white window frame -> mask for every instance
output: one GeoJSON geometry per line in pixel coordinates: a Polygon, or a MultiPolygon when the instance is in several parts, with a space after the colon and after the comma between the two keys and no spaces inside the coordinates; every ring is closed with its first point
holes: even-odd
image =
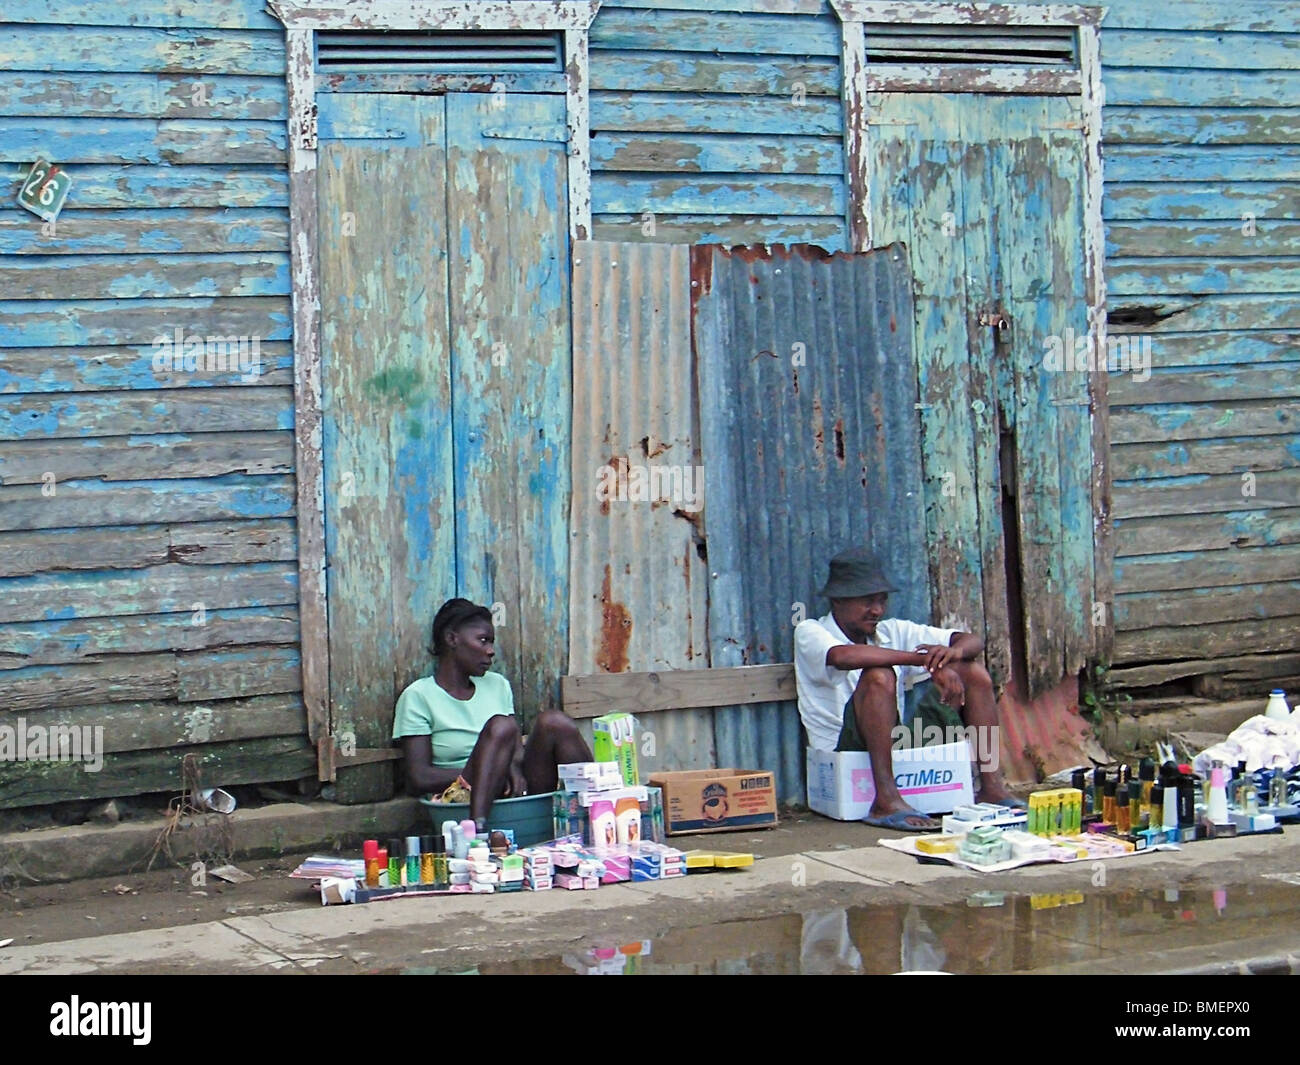
{"type": "MultiPolygon", "coordinates": [[[[286,26],[288,133],[294,365],[296,495],[303,700],[306,708],[309,738],[318,746],[318,778],[333,781],[337,764],[344,760],[335,752],[330,733],[328,622],[326,601],[319,266],[317,256],[317,114],[314,57],[317,30],[561,31],[564,38],[569,220],[570,240],[588,240],[591,224],[588,34],[601,0],[333,0],[268,0],[268,10],[286,26]]],[[[359,751],[351,762],[375,761],[389,753],[359,751]]]]}

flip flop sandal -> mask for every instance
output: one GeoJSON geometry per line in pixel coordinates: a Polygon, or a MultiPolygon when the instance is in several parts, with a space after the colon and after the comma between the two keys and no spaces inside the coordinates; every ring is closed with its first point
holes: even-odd
{"type": "Polygon", "coordinates": [[[942,825],[925,815],[910,809],[904,809],[887,815],[875,817],[869,816],[862,819],[863,823],[876,827],[897,831],[922,833],[939,831],[942,825]],[[909,818],[925,820],[928,825],[920,826],[906,823],[909,818]]]}

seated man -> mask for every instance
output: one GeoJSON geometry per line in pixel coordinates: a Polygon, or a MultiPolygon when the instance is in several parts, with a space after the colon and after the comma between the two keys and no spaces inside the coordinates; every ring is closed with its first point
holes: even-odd
{"type": "Polygon", "coordinates": [[[516,719],[510,682],[502,675],[488,671],[495,656],[495,635],[490,609],[458,597],[443,604],[434,619],[431,650],[438,660],[434,675],[414,682],[403,691],[396,706],[393,739],[401,741],[408,790],[415,795],[453,791],[448,800],[463,801],[467,791],[471,817],[482,830],[495,799],[555,791],[558,782],[557,765],[592,760],[592,752],[573,721],[559,710],[544,710],[538,717],[525,745],[516,719]]]}
{"type": "MultiPolygon", "coordinates": [[[[892,731],[899,722],[904,685],[931,678],[945,704],[959,710],[966,726],[996,728],[998,718],[991,677],[976,660],[983,650],[983,641],[973,634],[886,617],[888,593],[895,591],[874,555],[863,549],[849,549],[831,559],[829,579],[820,593],[831,600],[831,612],[820,619],[805,619],[795,629],[795,664],[799,712],[814,749],[868,751],[876,793],[866,823],[903,831],[936,831],[940,824],[908,807],[899,794],[892,769],[892,731]]],[[[976,800],[1011,806],[1024,805],[1009,793],[995,764],[980,764],[976,800]]]]}

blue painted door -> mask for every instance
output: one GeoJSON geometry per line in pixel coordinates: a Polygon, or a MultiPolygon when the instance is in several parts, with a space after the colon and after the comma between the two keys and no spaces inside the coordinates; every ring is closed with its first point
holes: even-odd
{"type": "Polygon", "coordinates": [[[1087,345],[1088,328],[1083,266],[1083,132],[1077,101],[1070,98],[923,94],[872,94],[869,102],[876,243],[905,242],[910,252],[916,298],[915,352],[919,382],[927,529],[936,619],[987,633],[988,661],[997,681],[1017,680],[1021,696],[1034,697],[1080,669],[1093,648],[1093,524],[1089,376],[1049,357],[1058,347],[1087,345]]]}
{"type": "MultiPolygon", "coordinates": [[[[552,703],[567,647],[567,514],[570,368],[563,96],[456,94],[436,97],[363,93],[320,95],[318,251],[321,270],[322,391],[331,715],[336,741],[366,748],[387,746],[395,700],[407,683],[431,671],[430,628],[438,604],[456,594],[492,607],[498,628],[498,662],[526,712],[552,703]]],[[[364,801],[391,793],[391,767],[371,764],[339,772],[341,801],[364,801]]]]}

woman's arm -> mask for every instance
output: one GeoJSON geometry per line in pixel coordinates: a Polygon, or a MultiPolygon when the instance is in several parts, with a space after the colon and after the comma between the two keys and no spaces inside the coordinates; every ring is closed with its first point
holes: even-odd
{"type": "Polygon", "coordinates": [[[460,776],[464,768],[439,768],[432,765],[432,750],[431,735],[403,737],[401,741],[403,752],[408,793],[422,795],[442,792],[460,776]]]}

